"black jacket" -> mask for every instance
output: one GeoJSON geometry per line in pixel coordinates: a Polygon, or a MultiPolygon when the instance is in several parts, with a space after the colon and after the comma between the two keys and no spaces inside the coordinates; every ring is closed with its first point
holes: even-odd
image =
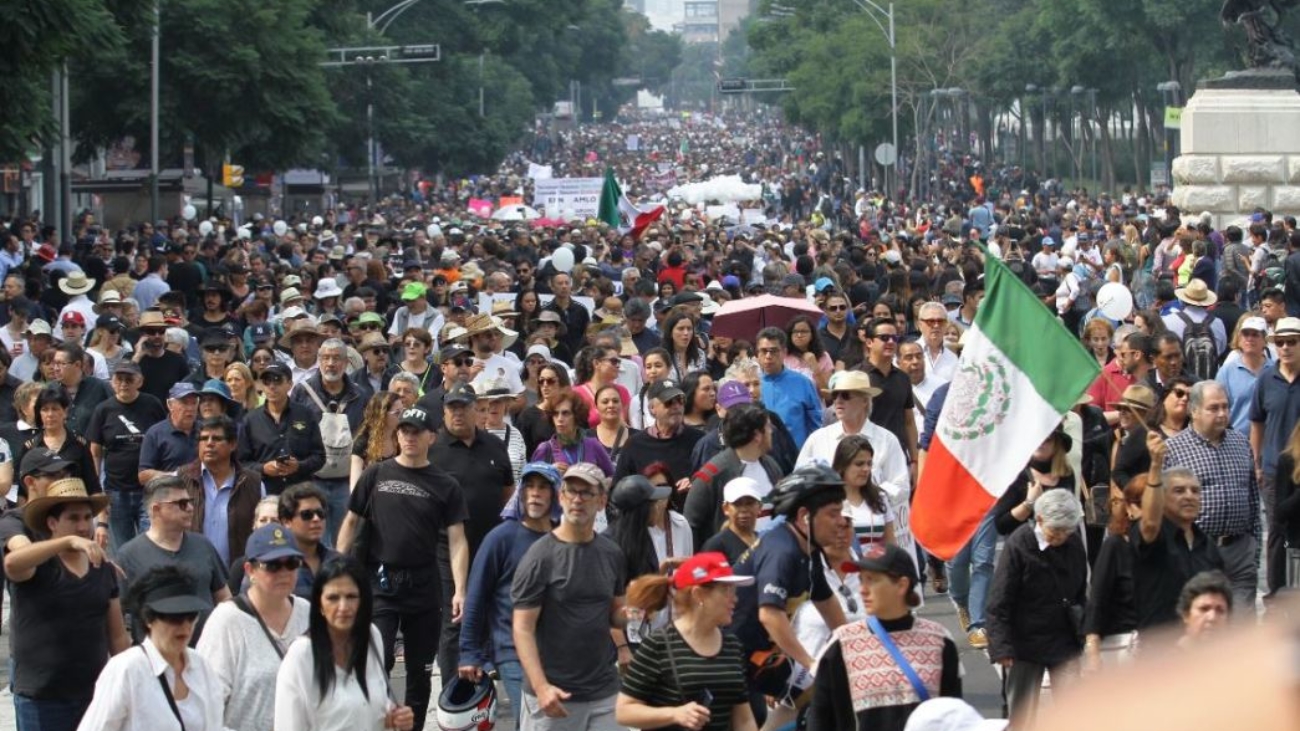
{"type": "Polygon", "coordinates": [[[265,404],[247,413],[244,428],[239,432],[237,458],[243,466],[261,474],[268,495],[278,495],[291,485],[310,480],[325,464],[325,452],[318,423],[313,412],[290,400],[278,424],[270,415],[265,404]],[[264,463],[272,461],[283,452],[287,452],[299,460],[299,470],[289,477],[270,477],[263,474],[264,463]]]}
{"type": "Polygon", "coordinates": [[[1275,489],[1276,510],[1274,512],[1274,524],[1268,527],[1270,531],[1276,530],[1286,537],[1287,547],[1300,549],[1300,490],[1292,476],[1295,466],[1294,457],[1287,452],[1283,452],[1279,457],[1276,470],[1275,489]]]}
{"type": "Polygon", "coordinates": [[[1076,531],[1062,546],[1039,549],[1033,524],[1028,523],[1015,530],[1007,540],[998,561],[988,597],[986,626],[989,642],[989,658],[995,661],[1006,658],[1054,667],[1077,656],[1082,648],[1081,639],[1076,632],[1069,606],[1075,605],[1082,609],[1086,602],[1088,563],[1082,539],[1076,531]]]}

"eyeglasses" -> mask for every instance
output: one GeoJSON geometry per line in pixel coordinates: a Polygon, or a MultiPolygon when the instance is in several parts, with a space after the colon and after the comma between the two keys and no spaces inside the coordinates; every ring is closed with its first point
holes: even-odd
{"type": "Polygon", "coordinates": [[[199,615],[196,611],[189,613],[172,614],[168,613],[161,613],[154,615],[158,620],[167,624],[175,625],[179,625],[187,623],[193,623],[197,621],[199,615]]]}
{"type": "Polygon", "coordinates": [[[175,506],[182,511],[190,511],[194,506],[195,500],[187,497],[168,501],[159,501],[159,504],[166,505],[170,504],[175,506]]]}
{"type": "Polygon", "coordinates": [[[880,340],[884,342],[895,342],[898,340],[898,336],[895,334],[877,334],[872,337],[871,335],[872,339],[880,340]]]}
{"type": "Polygon", "coordinates": [[[945,318],[926,318],[919,321],[925,325],[937,327],[944,325],[949,321],[945,318]]]}
{"type": "Polygon", "coordinates": [[[1291,338],[1281,339],[1283,338],[1274,338],[1274,344],[1278,347],[1295,347],[1300,340],[1291,338]]]}
{"type": "Polygon", "coordinates": [[[775,355],[779,355],[782,349],[769,347],[770,348],[758,348],[756,352],[760,355],[766,355],[770,356],[775,355]]]}
{"type": "Polygon", "coordinates": [[[839,304],[841,305],[832,305],[825,307],[826,311],[831,312],[840,312],[848,310],[847,305],[839,304]]]}
{"type": "Polygon", "coordinates": [[[567,486],[563,486],[561,492],[572,499],[583,501],[595,499],[600,493],[595,490],[575,490],[567,486]]]}
{"type": "Polygon", "coordinates": [[[271,573],[278,573],[284,571],[296,571],[302,566],[302,559],[295,557],[289,557],[287,558],[271,561],[258,561],[257,564],[264,570],[271,573]]]}
{"type": "Polygon", "coordinates": [[[539,385],[558,385],[560,379],[553,377],[542,377],[537,379],[539,385]]]}
{"type": "Polygon", "coordinates": [[[421,348],[426,347],[425,343],[415,340],[409,340],[403,342],[403,346],[407,348],[421,348]]]}
{"type": "Polygon", "coordinates": [[[149,337],[160,337],[165,335],[165,328],[141,328],[140,333],[141,331],[142,336],[149,337]]]}
{"type": "Polygon", "coordinates": [[[304,509],[297,512],[296,514],[298,518],[304,521],[310,521],[314,519],[324,519],[326,516],[326,511],[323,509],[317,508],[319,509],[304,509]]]}

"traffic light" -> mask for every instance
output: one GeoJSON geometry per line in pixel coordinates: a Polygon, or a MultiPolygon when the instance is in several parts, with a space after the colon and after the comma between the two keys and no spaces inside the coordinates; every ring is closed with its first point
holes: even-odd
{"type": "Polygon", "coordinates": [[[222,166],[222,185],[229,188],[235,188],[243,186],[244,182],[244,170],[243,166],[226,163],[222,166]]]}

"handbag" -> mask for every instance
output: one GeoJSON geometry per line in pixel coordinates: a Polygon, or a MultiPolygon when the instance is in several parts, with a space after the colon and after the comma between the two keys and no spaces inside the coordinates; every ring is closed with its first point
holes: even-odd
{"type": "Polygon", "coordinates": [[[930,699],[931,695],[910,663],[902,653],[877,618],[873,615],[868,615],[865,620],[869,629],[891,656],[901,671],[912,686],[920,701],[924,702],[930,699]]]}
{"type": "Polygon", "coordinates": [[[1110,485],[1095,485],[1085,489],[1085,525],[1092,527],[1106,527],[1110,520],[1110,485]]]}
{"type": "Polygon", "coordinates": [[[1085,637],[1085,606],[1071,602],[1061,589],[1057,575],[1052,573],[1052,580],[1057,592],[1061,597],[1061,605],[1066,613],[1069,626],[1073,629],[1077,643],[1082,647],[1085,637]]]}

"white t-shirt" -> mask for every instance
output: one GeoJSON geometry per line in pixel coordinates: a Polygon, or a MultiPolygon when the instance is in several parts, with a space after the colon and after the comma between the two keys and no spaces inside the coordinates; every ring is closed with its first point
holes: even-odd
{"type": "MultiPolygon", "coordinates": [[[[224,723],[230,729],[272,729],[274,724],[276,678],[281,664],[280,656],[256,619],[242,610],[231,600],[217,605],[209,617],[196,649],[205,658],[220,682],[224,695],[224,723]]],[[[291,616],[283,632],[275,637],[281,651],[286,651],[294,641],[306,633],[310,615],[310,602],[294,595],[291,616]]]]}
{"type": "Polygon", "coordinates": [[[298,638],[289,649],[278,673],[275,689],[274,730],[279,731],[382,731],[386,712],[391,706],[388,696],[386,676],[381,658],[382,642],[379,631],[372,625],[370,635],[371,648],[365,669],[368,694],[363,693],[353,674],[346,674],[336,666],[335,684],[322,700],[314,674],[311,643],[307,637],[298,638]]]}

